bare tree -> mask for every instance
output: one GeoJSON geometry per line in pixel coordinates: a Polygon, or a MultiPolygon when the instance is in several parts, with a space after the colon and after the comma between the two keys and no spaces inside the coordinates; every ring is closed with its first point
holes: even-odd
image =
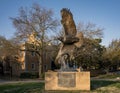
{"type": "Polygon", "coordinates": [[[53,31],[55,31],[55,28],[59,25],[57,20],[54,18],[52,10],[48,10],[45,8],[41,7],[37,4],[33,4],[33,6],[32,7],[28,9],[29,8],[20,8],[19,12],[19,16],[15,18],[11,18],[14,26],[15,26],[15,27],[17,31],[16,33],[15,33],[17,37],[19,37],[20,40],[22,40],[26,41],[29,35],[30,36],[32,34],[34,35],[35,39],[32,43],[33,46],[32,49],[26,50],[27,51],[33,51],[37,53],[39,58],[39,76],[41,75],[42,71],[43,57],[43,53],[47,44],[50,40],[48,40],[45,38],[50,37],[51,33],[50,34],[51,29],[53,31]]]}
{"type": "Polygon", "coordinates": [[[77,26],[77,29],[78,31],[83,33],[84,35],[84,37],[92,39],[97,38],[102,38],[103,36],[103,28],[97,27],[95,24],[91,23],[84,24],[84,23],[79,22],[77,26]]]}

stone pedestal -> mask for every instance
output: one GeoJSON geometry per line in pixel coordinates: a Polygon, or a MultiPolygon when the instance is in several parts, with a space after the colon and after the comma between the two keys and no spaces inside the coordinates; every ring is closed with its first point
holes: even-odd
{"type": "Polygon", "coordinates": [[[45,90],[90,90],[90,72],[46,72],[45,75],[45,90]]]}

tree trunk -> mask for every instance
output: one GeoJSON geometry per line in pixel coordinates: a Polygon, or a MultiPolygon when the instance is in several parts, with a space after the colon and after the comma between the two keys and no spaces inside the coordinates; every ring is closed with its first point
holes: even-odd
{"type": "Polygon", "coordinates": [[[42,61],[40,55],[39,57],[39,78],[41,78],[42,74],[41,76],[42,72],[42,61]]]}

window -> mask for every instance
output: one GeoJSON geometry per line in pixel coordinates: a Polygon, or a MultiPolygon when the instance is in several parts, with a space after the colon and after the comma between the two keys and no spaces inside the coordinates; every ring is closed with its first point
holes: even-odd
{"type": "Polygon", "coordinates": [[[31,65],[32,70],[36,69],[35,68],[35,64],[33,62],[31,65]]]}
{"type": "Polygon", "coordinates": [[[35,56],[35,52],[31,52],[31,55],[34,56],[35,56]]]}
{"type": "Polygon", "coordinates": [[[47,65],[44,65],[44,70],[47,71],[47,65]]]}

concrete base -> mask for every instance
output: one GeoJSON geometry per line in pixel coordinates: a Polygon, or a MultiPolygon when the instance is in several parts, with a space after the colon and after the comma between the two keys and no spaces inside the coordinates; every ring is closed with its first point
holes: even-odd
{"type": "Polygon", "coordinates": [[[45,90],[90,90],[90,72],[46,72],[45,75],[45,90]]]}

